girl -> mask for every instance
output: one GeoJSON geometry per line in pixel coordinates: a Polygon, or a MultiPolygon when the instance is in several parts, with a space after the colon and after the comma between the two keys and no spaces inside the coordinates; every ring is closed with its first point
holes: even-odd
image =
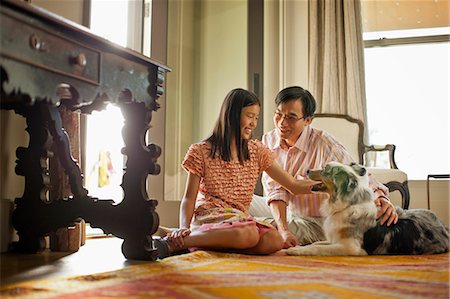
{"type": "Polygon", "coordinates": [[[311,193],[312,186],[320,182],[305,180],[297,181],[275,163],[273,153],[258,140],[250,140],[252,131],[256,128],[260,110],[260,103],[255,94],[242,89],[234,89],[228,93],[223,102],[218,120],[211,136],[202,142],[191,145],[182,164],[183,168],[188,172],[186,189],[180,207],[180,228],[168,234],[166,238],[154,240],[160,258],[165,258],[174,252],[189,248],[201,248],[250,254],[271,254],[283,248],[283,241],[277,230],[269,224],[256,221],[248,212],[258,178],[263,171],[293,194],[311,193]]]}

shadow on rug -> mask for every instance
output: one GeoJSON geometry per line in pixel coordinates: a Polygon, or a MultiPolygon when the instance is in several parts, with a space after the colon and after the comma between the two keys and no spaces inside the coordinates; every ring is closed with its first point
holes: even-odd
{"type": "Polygon", "coordinates": [[[173,257],[160,261],[131,266],[117,271],[69,278],[27,282],[3,287],[0,293],[0,298],[172,298],[290,298],[445,298],[449,298],[449,254],[418,256],[312,257],[297,257],[277,255],[271,256],[250,256],[202,251],[173,257]]]}

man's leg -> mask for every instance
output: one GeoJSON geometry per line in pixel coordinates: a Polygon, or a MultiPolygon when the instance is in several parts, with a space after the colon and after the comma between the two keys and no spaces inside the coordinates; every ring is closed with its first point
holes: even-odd
{"type": "MultiPolygon", "coordinates": [[[[295,215],[288,214],[287,222],[289,231],[295,236],[300,244],[305,245],[313,243],[317,241],[322,241],[326,239],[322,228],[323,222],[323,217],[311,217],[295,215]]],[[[262,217],[256,217],[259,221],[263,221],[268,223],[276,227],[276,224],[274,218],[262,217]]]]}
{"type": "Polygon", "coordinates": [[[313,243],[319,241],[324,241],[326,238],[323,229],[323,217],[313,217],[294,215],[288,215],[287,221],[288,225],[288,229],[292,232],[299,242],[300,244],[305,245],[313,243]]]}
{"type": "MultiPolygon", "coordinates": [[[[289,231],[296,237],[300,244],[305,245],[313,243],[317,241],[322,241],[326,239],[322,228],[323,224],[323,217],[311,217],[292,214],[288,208],[287,215],[287,222],[289,231]]],[[[270,209],[266,202],[265,198],[260,196],[254,195],[250,208],[250,214],[260,221],[268,223],[275,227],[276,227],[275,220],[272,218],[270,209]]]]}

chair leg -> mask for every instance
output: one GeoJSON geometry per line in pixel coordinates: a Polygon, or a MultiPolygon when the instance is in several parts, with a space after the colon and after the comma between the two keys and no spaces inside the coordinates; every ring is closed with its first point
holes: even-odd
{"type": "Polygon", "coordinates": [[[385,184],[389,189],[390,192],[395,191],[397,191],[396,190],[400,192],[402,197],[402,207],[403,209],[407,209],[409,208],[410,200],[410,195],[408,186],[408,182],[406,181],[402,183],[396,181],[392,181],[385,184]]]}

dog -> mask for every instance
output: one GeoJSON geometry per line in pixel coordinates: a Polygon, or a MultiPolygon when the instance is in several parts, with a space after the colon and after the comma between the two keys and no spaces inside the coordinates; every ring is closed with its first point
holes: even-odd
{"type": "Polygon", "coordinates": [[[405,255],[431,254],[449,252],[449,230],[433,212],[423,209],[404,210],[399,207],[395,207],[398,214],[398,222],[389,226],[379,224],[376,218],[378,210],[374,202],[374,195],[369,186],[369,179],[367,171],[363,166],[353,163],[349,165],[344,165],[338,162],[329,162],[323,170],[312,170],[307,174],[310,179],[322,182],[318,191],[325,192],[330,195],[329,200],[323,203],[321,207],[321,213],[325,217],[323,227],[327,241],[320,241],[309,245],[292,247],[286,250],[287,255],[318,255],[323,256],[400,254],[405,255]]]}

